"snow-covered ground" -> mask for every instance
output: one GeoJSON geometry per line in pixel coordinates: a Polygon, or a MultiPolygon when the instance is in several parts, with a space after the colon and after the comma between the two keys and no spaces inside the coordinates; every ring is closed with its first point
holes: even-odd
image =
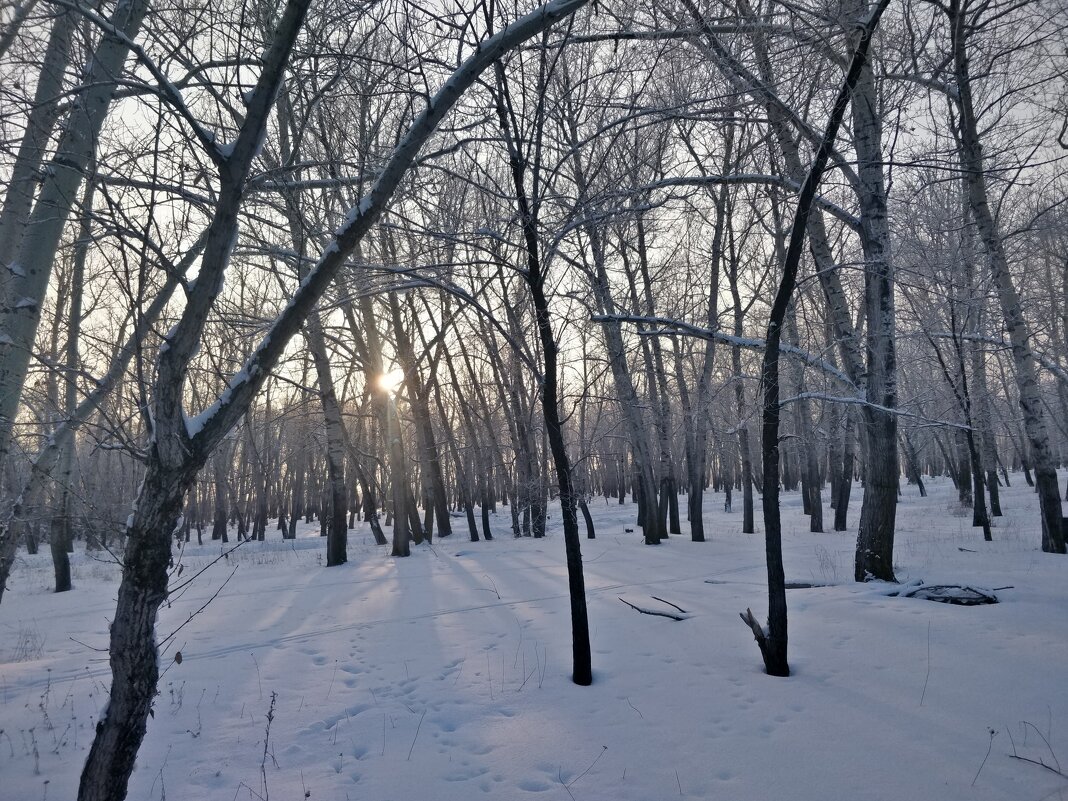
{"type": "MultiPolygon", "coordinates": [[[[570,683],[570,625],[562,535],[554,525],[545,540],[513,540],[500,513],[495,542],[468,543],[465,533],[414,550],[410,559],[393,559],[361,529],[351,533],[348,565],[326,570],[317,529],[292,543],[250,543],[208,568],[220,545],[187,548],[181,580],[208,567],[160,616],[161,637],[181,627],[163,650],[161,690],[130,788],[130,799],[330,799],[420,801],[492,799],[705,799],[821,801],[840,799],[1068,799],[1068,778],[1012,755],[1068,768],[1068,558],[1040,553],[1036,499],[1016,473],[989,544],[957,507],[948,480],[932,480],[928,499],[906,486],[898,517],[897,577],[1001,587],[997,606],[961,607],[885,595],[887,588],[851,582],[854,534],[809,534],[796,492],[783,496],[787,580],[831,585],[789,591],[791,679],[766,677],[753,637],[737,615],[749,605],[762,618],[766,609],[763,537],[740,534],[741,515],[722,513],[722,496],[707,496],[709,542],[696,545],[683,536],[651,548],[630,532],[635,507],[594,502],[597,540],[583,541],[596,681],[585,689],[570,683]],[[639,614],[618,600],[668,610],[654,595],[690,612],[684,621],[639,614]]],[[[20,560],[0,609],[0,799],[71,799],[109,684],[105,638],[119,579],[115,566],[76,555],[74,593],[53,595],[47,552],[20,560]]],[[[850,522],[860,514],[857,488],[850,522]]]]}

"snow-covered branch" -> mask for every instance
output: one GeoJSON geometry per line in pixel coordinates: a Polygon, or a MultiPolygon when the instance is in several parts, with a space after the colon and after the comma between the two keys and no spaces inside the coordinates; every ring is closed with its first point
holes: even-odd
{"type": "MultiPolygon", "coordinates": [[[[763,351],[766,345],[765,340],[735,336],[673,319],[653,316],[614,314],[616,315],[593,315],[590,320],[598,323],[621,322],[654,326],[658,328],[639,331],[644,336],[665,336],[684,335],[714,341],[755,351],[763,351]]],[[[808,366],[821,371],[852,390],[858,391],[858,387],[851,381],[847,375],[830,362],[793,345],[782,343],[780,350],[808,366]]]]}
{"type": "Polygon", "coordinates": [[[893,408],[873,403],[860,396],[838,396],[816,392],[804,392],[783,400],[779,403],[783,405],[804,400],[818,400],[823,402],[862,406],[876,410],[886,414],[918,420],[931,425],[966,430],[974,430],[971,426],[950,421],[930,418],[898,408],[893,408]]]}

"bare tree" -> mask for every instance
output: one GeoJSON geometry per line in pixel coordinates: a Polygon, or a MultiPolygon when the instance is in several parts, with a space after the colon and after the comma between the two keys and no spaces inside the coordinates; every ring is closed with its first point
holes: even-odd
{"type": "Polygon", "coordinates": [[[968,211],[974,221],[982,247],[989,258],[1006,327],[1011,342],[1020,406],[1033,464],[1040,509],[1043,552],[1067,553],[1062,523],[1062,513],[1054,459],[1044,414],[1038,373],[1031,343],[1031,331],[1023,312],[1022,302],[1012,276],[1003,238],[990,207],[985,166],[970,65],[972,51],[971,38],[997,22],[1005,9],[999,5],[953,0],[943,8],[950,26],[953,76],[957,89],[955,107],[959,158],[966,189],[968,211]]]}
{"type": "Polygon", "coordinates": [[[79,801],[123,798],[154,698],[159,669],[155,638],[156,613],[167,594],[170,543],[185,495],[207,457],[247,410],[272,369],[346,259],[378,219],[426,140],[467,88],[501,55],[582,7],[585,0],[554,0],[481,42],[416,117],[358,207],[354,209],[240,372],[233,376],[223,396],[191,420],[185,413],[182,391],[192,358],[200,344],[208,314],[219,294],[238,228],[238,208],[287,64],[307,11],[307,0],[290,0],[274,27],[275,33],[263,56],[261,72],[246,104],[247,113],[234,143],[224,149],[213,143],[220,187],[196,284],[188,290],[185,310],[161,347],[151,399],[151,442],[144,485],[127,529],[127,544],[109,651],[113,678],[108,710],[100,722],[82,775],[79,801]]]}
{"type": "Polygon", "coordinates": [[[789,303],[795,289],[807,225],[816,191],[827,165],[836,135],[849,104],[850,98],[864,68],[871,39],[880,18],[890,1],[880,0],[867,19],[857,26],[857,42],[844,83],[831,111],[823,137],[800,193],[783,266],[783,275],[780,281],[769,321],[763,362],[762,383],[764,394],[762,426],[762,443],[764,463],[764,492],[763,499],[769,602],[768,626],[766,631],[749,609],[741,616],[754,633],[768,673],[777,676],[788,676],[787,645],[788,641],[785,584],[782,557],[778,482],[779,478],[779,426],[781,410],[779,373],[780,344],[789,303]]]}

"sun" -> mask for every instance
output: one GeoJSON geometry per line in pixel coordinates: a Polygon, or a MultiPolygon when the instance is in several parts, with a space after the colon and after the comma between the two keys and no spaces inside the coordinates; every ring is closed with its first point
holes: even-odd
{"type": "Polygon", "coordinates": [[[394,393],[403,384],[405,376],[402,370],[398,368],[378,376],[377,382],[380,389],[389,393],[394,393]]]}

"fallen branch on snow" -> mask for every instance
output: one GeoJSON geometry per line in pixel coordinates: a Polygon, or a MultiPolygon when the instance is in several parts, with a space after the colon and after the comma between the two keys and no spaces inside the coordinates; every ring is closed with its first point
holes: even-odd
{"type": "MultiPolygon", "coordinates": [[[[677,614],[669,612],[656,610],[640,607],[625,600],[619,596],[618,600],[635,610],[643,614],[666,617],[677,621],[688,620],[689,614],[680,609],[681,614],[677,614]]],[[[678,609],[674,604],[667,604],[678,609]]]]}

